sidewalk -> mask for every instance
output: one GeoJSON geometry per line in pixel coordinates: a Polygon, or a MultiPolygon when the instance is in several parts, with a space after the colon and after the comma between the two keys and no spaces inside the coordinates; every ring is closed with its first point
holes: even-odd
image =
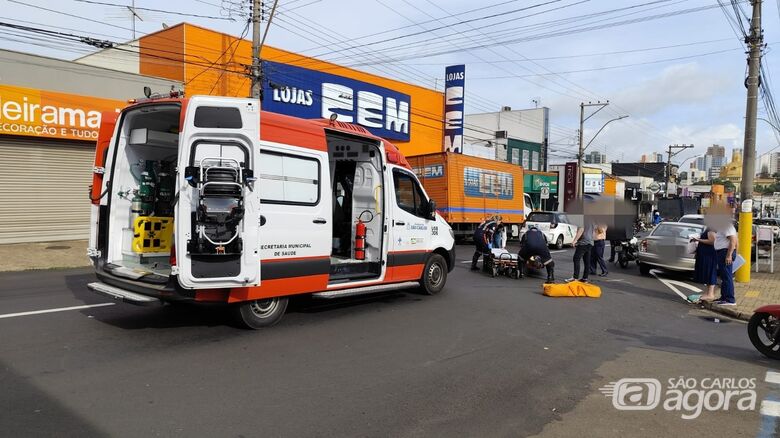
{"type": "MultiPolygon", "coordinates": [[[[766,304],[780,304],[780,261],[778,261],[779,255],[776,251],[775,258],[774,274],[769,273],[768,265],[764,264],[760,266],[761,272],[751,272],[751,281],[748,283],[741,283],[735,282],[735,290],[736,306],[720,306],[712,303],[702,302],[704,308],[735,318],[747,321],[753,314],[755,309],[766,304]]],[[[716,289],[716,296],[718,293],[718,289],[716,289]]]]}
{"type": "Polygon", "coordinates": [[[60,268],[68,268],[90,266],[90,261],[86,254],[87,240],[77,240],[75,241],[67,241],[36,243],[10,244],[0,245],[0,272],[60,268]]]}

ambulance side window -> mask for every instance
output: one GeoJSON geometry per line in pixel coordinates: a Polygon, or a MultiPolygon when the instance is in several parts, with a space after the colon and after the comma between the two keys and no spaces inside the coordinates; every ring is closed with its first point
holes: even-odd
{"type": "Polygon", "coordinates": [[[308,206],[314,206],[318,204],[320,199],[320,179],[321,167],[318,159],[290,154],[264,151],[260,153],[259,176],[261,203],[308,206]]]}
{"type": "Polygon", "coordinates": [[[416,216],[426,218],[426,209],[427,201],[419,185],[413,177],[409,173],[398,170],[393,170],[394,182],[394,187],[396,195],[396,201],[398,206],[402,209],[416,216]]]}

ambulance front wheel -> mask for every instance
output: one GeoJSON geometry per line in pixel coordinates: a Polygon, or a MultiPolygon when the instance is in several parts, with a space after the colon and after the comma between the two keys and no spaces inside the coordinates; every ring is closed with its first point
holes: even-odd
{"type": "Polygon", "coordinates": [[[441,291],[446,283],[448,268],[445,259],[440,255],[434,253],[429,257],[422,274],[421,283],[421,291],[428,295],[434,295],[441,291]]]}
{"type": "Polygon", "coordinates": [[[235,306],[235,315],[238,323],[246,328],[253,329],[259,329],[272,326],[280,321],[286,310],[288,303],[288,297],[277,297],[265,299],[254,300],[241,303],[235,306]]]}

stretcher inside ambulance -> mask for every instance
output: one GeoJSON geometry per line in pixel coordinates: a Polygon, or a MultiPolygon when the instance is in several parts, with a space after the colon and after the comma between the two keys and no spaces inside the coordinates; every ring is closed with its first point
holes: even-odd
{"type": "Polygon", "coordinates": [[[190,98],[148,99],[130,106],[117,115],[105,114],[98,143],[92,191],[92,233],[88,250],[99,279],[88,286],[94,291],[129,303],[144,304],[186,300],[231,304],[241,324],[254,329],[276,323],[284,313],[288,296],[305,293],[325,298],[415,287],[431,295],[441,291],[455,262],[452,231],[436,210],[403,156],[393,145],[361,127],[332,120],[305,120],[259,111],[257,100],[198,96],[190,98]]]}

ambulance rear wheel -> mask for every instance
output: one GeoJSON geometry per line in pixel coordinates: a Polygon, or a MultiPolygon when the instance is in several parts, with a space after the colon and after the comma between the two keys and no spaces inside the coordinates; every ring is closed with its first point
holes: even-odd
{"type": "Polygon", "coordinates": [[[448,269],[445,259],[440,254],[432,254],[428,259],[422,274],[420,291],[428,295],[434,295],[442,290],[446,282],[448,269]]]}
{"type": "Polygon", "coordinates": [[[237,322],[245,328],[254,329],[259,329],[272,326],[280,321],[286,310],[288,303],[288,297],[277,297],[265,299],[254,300],[241,303],[235,306],[235,314],[237,322]]]}

